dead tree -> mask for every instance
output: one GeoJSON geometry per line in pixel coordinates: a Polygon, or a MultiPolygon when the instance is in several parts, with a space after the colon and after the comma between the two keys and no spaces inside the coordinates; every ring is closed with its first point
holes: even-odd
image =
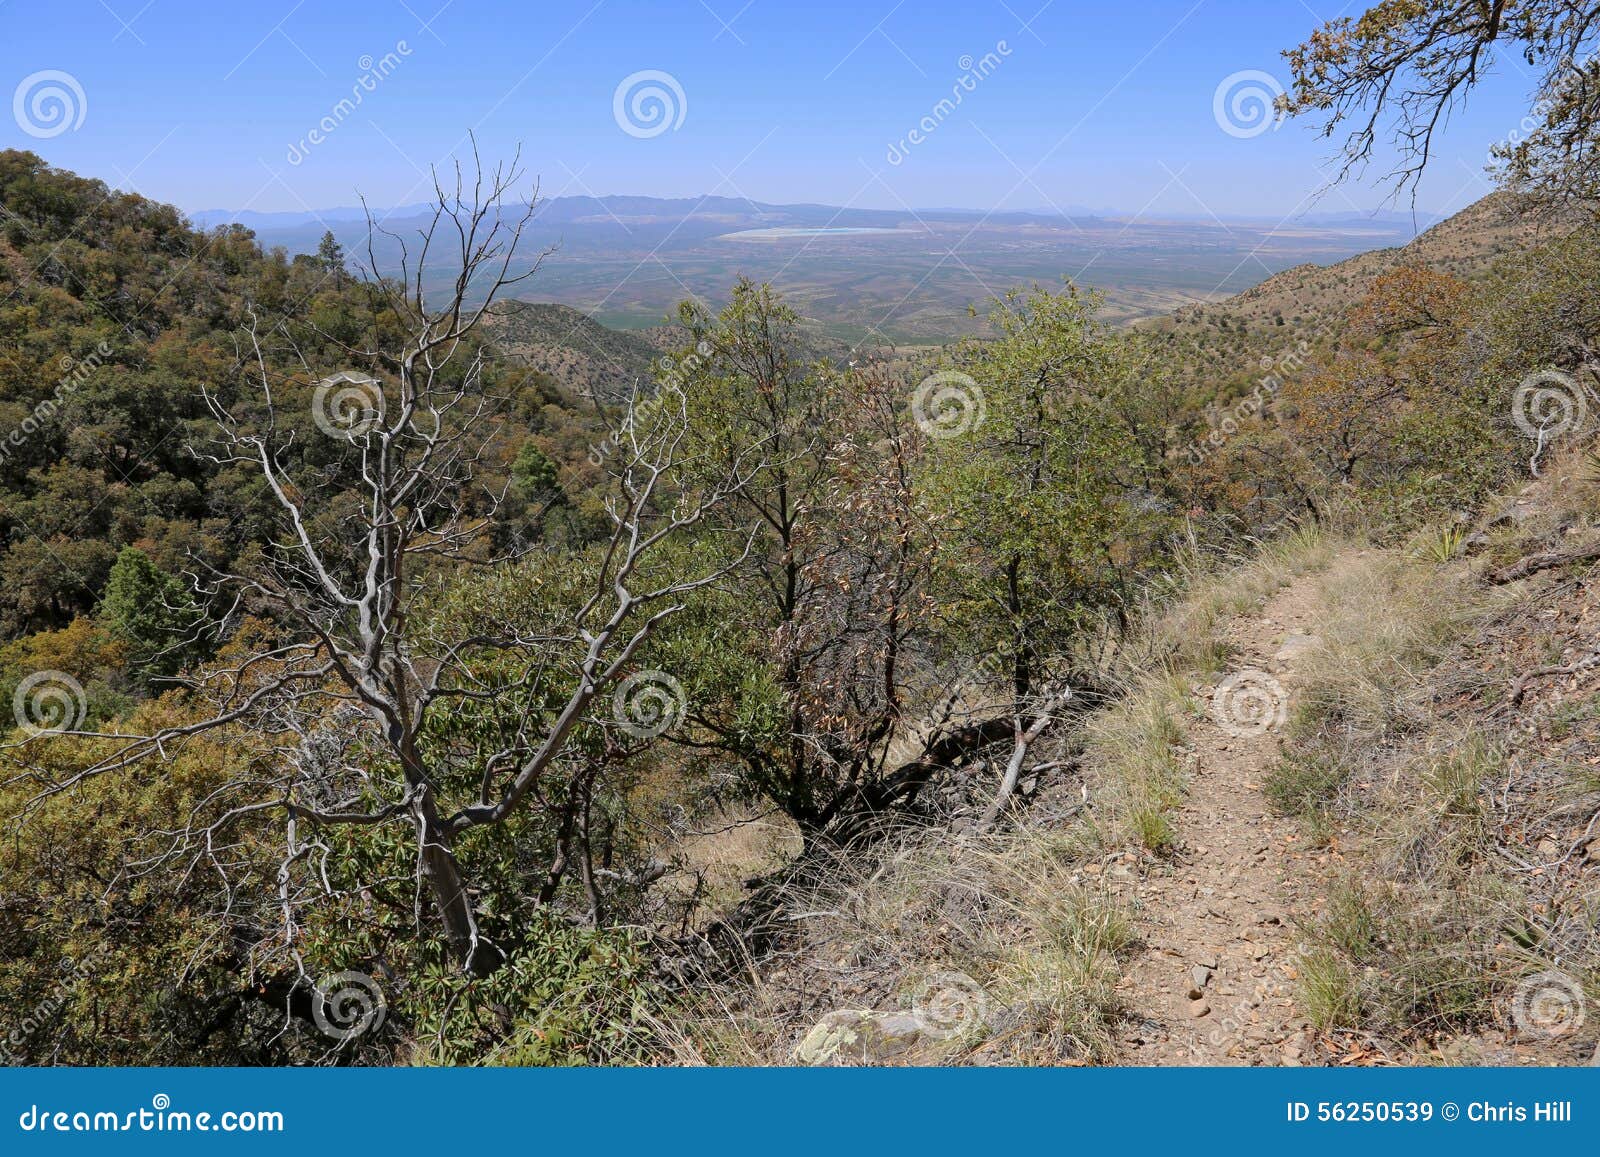
{"type": "Polygon", "coordinates": [[[199,569],[191,578],[214,605],[220,597],[274,625],[275,639],[193,674],[188,683],[202,717],[149,734],[65,730],[31,736],[21,744],[95,741],[93,761],[68,775],[44,778],[41,800],[88,779],[167,759],[189,738],[223,728],[254,737],[257,772],[230,787],[220,817],[195,819],[174,845],[192,851],[241,815],[276,813],[285,822],[286,850],[279,876],[286,946],[296,957],[290,872],[317,843],[307,831],[337,825],[407,824],[416,832],[416,875],[464,972],[490,975],[506,955],[484,932],[457,855],[458,842],[476,828],[499,824],[543,798],[540,788],[581,726],[627,726],[627,706],[616,695],[641,647],[688,596],[743,560],[750,537],[699,526],[757,468],[760,449],[754,447],[720,478],[679,478],[687,423],[681,394],[664,392],[626,415],[611,464],[610,537],[580,559],[550,552],[543,566],[588,565],[587,596],[560,622],[460,625],[427,610],[425,597],[470,568],[541,565],[540,547],[524,544],[496,555],[493,536],[502,490],[484,484],[486,455],[500,432],[500,402],[488,385],[489,360],[473,334],[498,295],[539,268],[515,272],[512,263],[534,207],[505,204],[519,175],[514,163],[464,183],[458,166],[453,190],[436,183],[436,206],[414,249],[400,239],[400,275],[383,278],[369,243],[369,287],[385,323],[374,330],[405,335],[398,344],[355,345],[318,334],[363,369],[319,374],[287,327],[264,327],[253,314],[241,344],[241,361],[259,397],[230,404],[213,391],[205,395],[219,433],[203,454],[219,467],[252,472],[263,480],[280,517],[281,536],[227,573],[199,569]],[[473,797],[448,799],[424,736],[430,713],[471,702],[508,705],[523,721],[477,773],[473,797]],[[664,575],[646,564],[668,540],[691,533],[728,536],[724,562],[689,576],[664,575]],[[306,441],[331,437],[344,474],[332,480],[304,461],[306,441]],[[286,360],[316,384],[311,416],[296,408],[281,366],[286,360]],[[558,703],[552,712],[520,706],[530,690],[555,687],[558,703]],[[448,279],[436,301],[431,288],[442,254],[448,279]]]}

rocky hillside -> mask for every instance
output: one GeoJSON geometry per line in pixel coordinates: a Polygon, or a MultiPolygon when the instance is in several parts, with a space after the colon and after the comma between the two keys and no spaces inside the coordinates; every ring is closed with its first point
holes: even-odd
{"type": "Polygon", "coordinates": [[[491,315],[490,329],[496,342],[509,356],[556,380],[563,387],[579,397],[617,398],[650,379],[661,342],[634,333],[609,328],[579,310],[561,304],[513,301],[501,304],[491,315]]]}
{"type": "Polygon", "coordinates": [[[1181,308],[1168,318],[1146,324],[1155,329],[1184,333],[1220,328],[1243,334],[1278,331],[1278,337],[1293,338],[1319,329],[1357,304],[1376,278],[1403,266],[1417,266],[1467,279],[1484,271],[1499,256],[1525,248],[1536,240],[1541,229],[1530,217],[1514,214],[1504,194],[1492,194],[1427,230],[1406,245],[1372,250],[1332,265],[1302,264],[1268,278],[1254,287],[1220,301],[1181,308]]]}

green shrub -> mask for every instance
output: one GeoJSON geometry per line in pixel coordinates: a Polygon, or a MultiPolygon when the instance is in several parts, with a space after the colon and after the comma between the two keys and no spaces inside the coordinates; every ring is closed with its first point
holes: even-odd
{"type": "Polygon", "coordinates": [[[1353,770],[1345,753],[1330,745],[1317,744],[1290,751],[1265,777],[1263,789],[1272,808],[1282,815],[1300,817],[1316,815],[1331,808],[1340,790],[1349,779],[1353,770]]]}
{"type": "Polygon", "coordinates": [[[1352,1026],[1360,1022],[1361,1002],[1356,977],[1346,963],[1333,951],[1319,948],[1307,952],[1301,957],[1299,972],[1300,1007],[1316,1027],[1324,1030],[1352,1026]]]}

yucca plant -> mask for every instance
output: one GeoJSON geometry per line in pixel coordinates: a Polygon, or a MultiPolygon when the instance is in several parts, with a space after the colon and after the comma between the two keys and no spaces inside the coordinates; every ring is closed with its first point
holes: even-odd
{"type": "Polygon", "coordinates": [[[1431,528],[1418,535],[1412,551],[1412,557],[1441,564],[1447,563],[1456,557],[1468,534],[1468,527],[1460,524],[1450,524],[1442,527],[1431,528]]]}

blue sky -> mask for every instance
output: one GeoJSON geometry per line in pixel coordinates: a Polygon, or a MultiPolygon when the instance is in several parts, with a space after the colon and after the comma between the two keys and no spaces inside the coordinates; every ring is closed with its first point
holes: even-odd
{"type": "MultiPolygon", "coordinates": [[[[145,0],[0,0],[6,43],[0,93],[13,93],[12,116],[0,116],[0,145],[31,148],[51,162],[186,208],[293,210],[352,204],[358,191],[379,207],[421,200],[427,167],[458,154],[472,129],[486,157],[502,157],[518,144],[546,194],[723,195],[872,207],[1035,208],[1089,206],[1158,213],[1284,215],[1374,208],[1386,195],[1374,182],[1345,186],[1312,203],[1333,146],[1294,121],[1250,136],[1250,123],[1219,127],[1213,100],[1226,77],[1260,71],[1286,84],[1281,52],[1340,10],[1331,0],[935,0],[811,0],[576,1],[382,0],[354,3],[145,0]],[[648,71],[673,107],[668,127],[614,111],[620,83],[648,71]],[[66,95],[69,121],[52,120],[49,100],[37,111],[30,98],[51,86],[66,95]],[[908,133],[927,117],[934,128],[908,147],[908,133]],[[967,75],[959,107],[938,109],[967,75]],[[333,127],[317,142],[309,136],[325,118],[333,127]],[[360,87],[359,106],[336,108],[360,87]]],[[[1417,204],[1450,212],[1482,195],[1485,151],[1525,114],[1529,82],[1514,58],[1501,58],[1494,76],[1449,128],[1417,204]]],[[[1271,83],[1248,75],[1234,87],[1271,83]]]]}

